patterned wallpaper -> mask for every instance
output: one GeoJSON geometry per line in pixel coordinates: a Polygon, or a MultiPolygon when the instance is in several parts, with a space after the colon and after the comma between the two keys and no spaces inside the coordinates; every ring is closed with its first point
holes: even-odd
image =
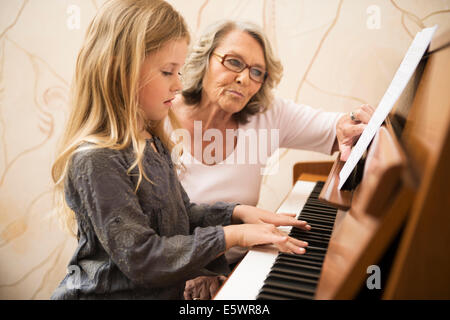
{"type": "MultiPolygon", "coordinates": [[[[0,4],[0,299],[48,299],[66,271],[67,264],[75,248],[75,240],[62,232],[53,216],[50,169],[55,153],[55,147],[68,113],[68,93],[76,58],[87,26],[103,0],[2,0],[0,4]]],[[[184,15],[194,36],[213,21],[226,18],[255,21],[264,28],[285,68],[285,75],[277,90],[278,95],[325,110],[348,112],[363,102],[376,106],[391,80],[413,37],[421,28],[439,24],[437,36],[450,29],[450,0],[220,0],[169,0],[184,15]]],[[[281,150],[280,171],[277,175],[264,178],[259,206],[275,210],[292,185],[292,164],[307,160],[328,160],[332,157],[301,151],[281,150]]]]}

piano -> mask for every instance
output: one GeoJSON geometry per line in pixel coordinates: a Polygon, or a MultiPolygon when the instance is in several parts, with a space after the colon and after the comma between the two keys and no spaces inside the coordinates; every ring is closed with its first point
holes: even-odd
{"type": "Polygon", "coordinates": [[[304,255],[280,253],[274,246],[260,246],[251,248],[215,296],[215,300],[296,299],[347,299],[364,298],[387,299],[450,299],[450,162],[450,32],[433,41],[404,92],[382,127],[378,131],[354,173],[351,186],[346,190],[338,191],[339,172],[343,165],[342,161],[315,163],[299,163],[294,168],[294,187],[276,212],[295,212],[299,219],[306,220],[313,227],[309,232],[287,227],[281,227],[292,236],[310,242],[304,255]],[[378,276],[379,283],[372,283],[373,276],[378,276]]]}

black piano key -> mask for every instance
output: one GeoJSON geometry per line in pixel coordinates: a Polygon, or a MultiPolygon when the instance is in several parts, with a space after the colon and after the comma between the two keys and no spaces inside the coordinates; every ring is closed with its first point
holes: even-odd
{"type": "Polygon", "coordinates": [[[337,211],[338,210],[321,202],[318,198],[324,183],[319,181],[315,186],[299,215],[298,219],[307,221],[311,226],[311,230],[307,231],[302,229],[292,228],[289,236],[308,242],[305,254],[299,255],[284,253],[279,253],[273,266],[267,277],[265,282],[258,295],[257,299],[313,299],[317,284],[320,278],[321,270],[333,229],[337,211]]]}
{"type": "Polygon", "coordinates": [[[331,230],[326,229],[311,225],[311,231],[317,234],[320,234],[326,236],[331,236],[331,230]]]}
{"type": "Polygon", "coordinates": [[[311,284],[291,279],[285,279],[285,277],[281,276],[270,275],[266,280],[265,284],[274,288],[283,289],[287,289],[292,292],[303,294],[315,294],[316,284],[311,284]]]}
{"type": "Polygon", "coordinates": [[[278,293],[274,294],[273,294],[266,292],[262,292],[264,291],[260,292],[257,298],[259,300],[292,300],[295,298],[286,297],[278,293]]]}
{"type": "Polygon", "coordinates": [[[307,259],[309,260],[307,261],[312,261],[322,263],[323,261],[323,257],[322,257],[311,255],[307,252],[301,255],[306,258],[307,259]]]}
{"type": "Polygon", "coordinates": [[[318,201],[309,201],[311,202],[306,202],[305,205],[307,207],[313,206],[314,208],[324,210],[322,211],[333,213],[334,209],[322,204],[318,201]]]}
{"type": "Polygon", "coordinates": [[[325,234],[322,232],[317,232],[313,229],[312,228],[309,232],[308,230],[308,234],[319,237],[322,239],[328,239],[328,240],[330,239],[330,235],[325,234]]]}
{"type": "Polygon", "coordinates": [[[316,272],[311,272],[300,267],[297,267],[295,263],[284,262],[280,262],[276,264],[276,265],[273,269],[273,271],[277,271],[281,273],[288,274],[295,276],[303,277],[309,279],[314,280],[314,279],[318,280],[320,274],[316,272]]]}
{"type": "Polygon", "coordinates": [[[298,268],[301,268],[312,273],[320,273],[321,269],[320,267],[314,266],[310,264],[305,263],[302,261],[295,260],[291,259],[287,259],[282,257],[278,257],[277,259],[277,263],[290,263],[294,265],[298,268]]]}
{"type": "Polygon", "coordinates": [[[309,265],[322,268],[321,267],[322,265],[320,262],[314,261],[303,256],[304,255],[300,255],[285,253],[283,253],[279,255],[277,259],[282,259],[286,261],[299,262],[309,265]]]}
{"type": "Polygon", "coordinates": [[[334,207],[329,205],[318,199],[314,198],[310,198],[309,200],[308,198],[308,202],[312,203],[316,203],[321,206],[332,209],[336,209],[334,207]]]}
{"type": "Polygon", "coordinates": [[[320,220],[326,222],[333,223],[335,219],[335,216],[331,217],[326,216],[322,214],[321,214],[302,212],[302,214],[300,218],[299,216],[299,220],[305,220],[311,218],[319,219],[320,220]]]}
{"type": "MultiPolygon", "coordinates": [[[[326,249],[328,247],[328,243],[326,242],[321,242],[321,241],[306,237],[298,236],[294,234],[290,236],[292,237],[299,240],[308,242],[308,245],[316,246],[317,247],[321,247],[326,249]]],[[[305,247],[307,249],[308,247],[309,246],[305,247]]]]}
{"type": "Polygon", "coordinates": [[[321,235],[319,235],[311,233],[311,231],[307,232],[294,230],[295,231],[291,231],[291,235],[292,235],[295,237],[299,237],[300,239],[302,238],[309,239],[325,243],[326,244],[328,244],[329,240],[329,237],[321,235]]]}
{"type": "Polygon", "coordinates": [[[307,220],[307,217],[314,218],[322,219],[326,221],[334,221],[336,217],[333,214],[333,216],[325,214],[324,213],[319,211],[313,212],[313,211],[309,209],[305,209],[305,211],[302,211],[301,216],[300,215],[298,219],[301,220],[307,220]]]}
{"type": "Polygon", "coordinates": [[[323,217],[321,217],[314,215],[304,215],[301,220],[304,220],[309,223],[313,218],[315,222],[316,221],[325,225],[329,225],[333,226],[334,224],[334,220],[336,219],[331,219],[323,217]]]}
{"type": "Polygon", "coordinates": [[[328,211],[330,211],[332,212],[335,208],[325,204],[321,201],[317,199],[308,199],[305,203],[305,205],[312,205],[318,208],[322,208],[328,211]]]}
{"type": "Polygon", "coordinates": [[[307,288],[311,289],[317,286],[317,280],[313,280],[302,277],[294,276],[274,271],[270,275],[267,280],[272,277],[279,278],[295,282],[297,284],[304,284],[304,288],[299,291],[308,290],[307,288]]]}
{"type": "Polygon", "coordinates": [[[317,222],[322,223],[325,225],[333,225],[335,220],[324,217],[321,217],[316,215],[310,214],[304,214],[306,215],[302,216],[302,219],[307,221],[308,223],[313,221],[317,222]]]}
{"type": "MultiPolygon", "coordinates": [[[[274,287],[267,285],[262,291],[262,293],[267,294],[274,294],[279,296],[283,299],[313,299],[314,295],[312,294],[308,294],[290,291],[290,290],[274,288],[274,287]]],[[[260,299],[260,297],[257,298],[260,299]]]]}
{"type": "Polygon", "coordinates": [[[311,229],[317,230],[330,231],[330,234],[333,228],[322,224],[316,220],[312,220],[308,221],[308,223],[311,227],[311,229]]]}
{"type": "Polygon", "coordinates": [[[286,257],[278,257],[276,261],[279,262],[291,262],[297,264],[302,267],[306,269],[313,271],[311,272],[316,272],[320,273],[321,269],[320,263],[319,265],[315,265],[308,261],[304,260],[297,260],[292,258],[286,257]]]}
{"type": "Polygon", "coordinates": [[[307,235],[300,233],[294,233],[296,232],[289,234],[289,236],[302,241],[307,241],[307,242],[312,244],[312,242],[319,243],[323,246],[329,247],[328,246],[329,240],[326,239],[322,237],[322,238],[317,236],[307,235]]]}
{"type": "MultiPolygon", "coordinates": [[[[315,262],[320,263],[323,261],[323,256],[320,256],[312,255],[307,251],[303,254],[291,254],[297,256],[302,257],[307,261],[315,262]]],[[[307,250],[307,247],[304,249],[307,250]]],[[[287,254],[289,253],[284,253],[287,254]]]]}
{"type": "Polygon", "coordinates": [[[326,253],[327,249],[326,249],[319,247],[308,245],[307,249],[308,249],[309,252],[314,251],[326,253]]]}
{"type": "Polygon", "coordinates": [[[329,239],[329,237],[320,236],[318,235],[304,232],[295,230],[296,231],[291,231],[290,236],[301,239],[305,239],[305,241],[307,241],[306,239],[310,239],[311,241],[315,241],[323,243],[327,245],[328,245],[329,239]]]}
{"type": "Polygon", "coordinates": [[[322,261],[324,259],[325,255],[320,253],[308,251],[306,248],[306,252],[303,255],[307,257],[312,259],[316,259],[318,261],[322,261]]]}
{"type": "Polygon", "coordinates": [[[303,213],[309,213],[307,212],[319,214],[325,216],[334,217],[335,215],[334,211],[326,209],[322,209],[317,207],[313,205],[305,204],[304,208],[302,210],[303,213]]]}

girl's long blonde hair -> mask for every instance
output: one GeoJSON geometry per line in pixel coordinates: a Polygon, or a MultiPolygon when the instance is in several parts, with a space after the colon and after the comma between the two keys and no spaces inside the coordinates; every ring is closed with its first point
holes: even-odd
{"type": "MultiPolygon", "coordinates": [[[[185,39],[189,42],[190,38],[187,26],[182,16],[163,0],[110,0],[103,5],[89,26],[86,35],[85,40],[77,60],[74,80],[72,85],[70,102],[71,112],[59,148],[57,157],[52,167],[52,178],[55,183],[56,209],[65,227],[75,236],[76,226],[75,214],[66,204],[64,194],[64,186],[72,156],[80,150],[79,146],[85,142],[93,143],[88,148],[109,148],[119,150],[132,146],[137,158],[127,172],[138,166],[139,176],[136,192],[143,177],[148,180],[142,166],[143,153],[146,139],[140,138],[140,123],[145,123],[143,115],[138,102],[139,78],[141,67],[146,57],[157,50],[166,42],[172,40],[185,39]]],[[[169,137],[163,130],[163,123],[146,123],[148,130],[159,137],[168,148],[172,147],[169,137]]]]}

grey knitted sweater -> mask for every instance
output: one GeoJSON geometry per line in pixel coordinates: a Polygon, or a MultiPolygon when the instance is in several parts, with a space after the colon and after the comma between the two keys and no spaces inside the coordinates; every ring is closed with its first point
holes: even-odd
{"type": "Polygon", "coordinates": [[[134,192],[138,178],[136,167],[129,175],[127,171],[136,158],[131,147],[123,150],[99,149],[80,151],[73,156],[65,184],[65,197],[70,208],[75,212],[78,226],[78,245],[68,267],[69,272],[52,295],[51,299],[182,299],[186,281],[199,275],[212,274],[206,270],[212,263],[226,271],[226,263],[223,255],[216,259],[225,249],[224,231],[222,225],[230,224],[233,210],[236,205],[220,202],[213,205],[199,205],[191,203],[177,176],[169,153],[159,139],[155,137],[154,142],[158,152],[151,147],[151,139],[147,140],[143,162],[144,170],[153,184],[143,179],[137,193],[134,192]]]}

